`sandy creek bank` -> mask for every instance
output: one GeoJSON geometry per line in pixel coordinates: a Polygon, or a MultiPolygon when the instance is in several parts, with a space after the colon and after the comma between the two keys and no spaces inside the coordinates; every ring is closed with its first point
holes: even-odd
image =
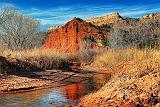
{"type": "Polygon", "coordinates": [[[85,80],[88,79],[94,75],[94,73],[83,73],[67,72],[63,72],[60,70],[48,70],[46,71],[37,73],[36,78],[31,78],[23,76],[23,77],[21,76],[11,75],[3,77],[0,78],[0,92],[1,94],[8,93],[13,93],[17,92],[30,91],[32,90],[46,88],[57,87],[69,84],[74,83],[80,82],[85,80]]]}

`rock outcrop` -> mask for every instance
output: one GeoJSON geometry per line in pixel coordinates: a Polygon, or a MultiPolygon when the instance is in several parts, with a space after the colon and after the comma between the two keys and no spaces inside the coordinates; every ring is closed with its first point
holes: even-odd
{"type": "Polygon", "coordinates": [[[112,25],[119,22],[123,22],[124,20],[122,16],[121,17],[119,13],[113,13],[105,16],[104,16],[93,18],[91,18],[87,20],[86,21],[98,26],[105,24],[112,25]]]}
{"type": "Polygon", "coordinates": [[[52,32],[55,31],[55,30],[60,28],[62,26],[53,26],[48,28],[48,32],[52,32]]]}
{"type": "Polygon", "coordinates": [[[160,13],[151,13],[153,14],[149,14],[142,16],[144,17],[141,17],[139,21],[142,23],[146,23],[150,22],[148,23],[159,24],[160,22],[160,13]]]}
{"type": "Polygon", "coordinates": [[[151,13],[153,14],[149,14],[142,16],[141,20],[152,20],[159,19],[160,21],[160,13],[151,13]]]}
{"type": "MultiPolygon", "coordinates": [[[[62,26],[54,31],[49,33],[48,37],[47,38],[44,43],[43,48],[47,48],[52,49],[56,51],[65,52],[76,52],[80,50],[82,48],[87,46],[84,46],[84,39],[88,37],[88,38],[99,39],[102,35],[105,36],[107,35],[107,33],[100,30],[95,26],[79,18],[73,18],[73,19],[66,24],[67,25],[62,26]]],[[[89,45],[92,49],[93,48],[95,44],[96,45],[95,41],[92,41],[92,43],[89,43],[89,45]]]]}
{"type": "Polygon", "coordinates": [[[153,22],[157,21],[155,22],[160,22],[160,13],[154,13],[145,15],[140,18],[134,19],[136,18],[131,18],[122,16],[118,13],[114,13],[104,16],[93,18],[87,19],[86,21],[91,23],[97,26],[106,25],[108,25],[112,27],[113,25],[118,24],[124,26],[124,27],[132,25],[132,23],[138,23],[143,22],[141,23],[146,22],[153,22]]]}

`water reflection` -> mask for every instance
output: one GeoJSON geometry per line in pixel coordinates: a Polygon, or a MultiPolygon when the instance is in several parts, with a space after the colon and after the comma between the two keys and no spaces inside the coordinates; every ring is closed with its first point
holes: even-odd
{"type": "Polygon", "coordinates": [[[58,107],[62,107],[66,105],[69,105],[76,104],[80,98],[89,93],[95,91],[99,89],[109,80],[110,76],[110,74],[106,75],[107,74],[97,74],[95,75],[87,81],[86,82],[78,83],[71,84],[63,87],[50,89],[39,90],[30,92],[15,94],[10,94],[0,95],[0,107],[53,107],[57,106],[58,107]]]}
{"type": "Polygon", "coordinates": [[[51,107],[56,106],[60,107],[63,106],[69,102],[68,100],[63,92],[63,91],[56,89],[58,90],[54,90],[50,92],[47,94],[46,94],[40,99],[41,107],[51,107]]]}
{"type": "MultiPolygon", "coordinates": [[[[107,80],[108,82],[111,77],[111,74],[105,75],[107,74],[97,74],[93,76],[91,81],[87,83],[92,83],[93,82],[94,83],[92,91],[96,91],[106,84],[107,80]]],[[[91,86],[92,86],[92,85],[91,84],[91,86]]]]}
{"type": "Polygon", "coordinates": [[[85,85],[81,83],[77,83],[69,85],[63,89],[63,91],[66,95],[66,97],[70,100],[76,100],[81,98],[81,97],[85,95],[84,91],[85,89],[85,85]]]}

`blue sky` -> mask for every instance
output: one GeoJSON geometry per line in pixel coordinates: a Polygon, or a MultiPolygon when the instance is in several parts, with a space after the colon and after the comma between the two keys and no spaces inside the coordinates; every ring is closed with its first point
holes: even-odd
{"type": "Polygon", "coordinates": [[[0,0],[0,8],[1,8],[6,5],[8,5],[20,10],[27,14],[32,16],[36,18],[41,21],[41,28],[46,29],[50,26],[61,25],[72,19],[74,17],[79,17],[83,19],[87,19],[91,17],[103,16],[104,15],[114,12],[119,12],[122,16],[135,17],[135,18],[143,16],[145,14],[151,13],[160,12],[160,0],[0,0]]]}

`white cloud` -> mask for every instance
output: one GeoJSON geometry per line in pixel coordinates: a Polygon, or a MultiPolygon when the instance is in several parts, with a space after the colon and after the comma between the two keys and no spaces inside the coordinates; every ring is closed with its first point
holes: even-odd
{"type": "Polygon", "coordinates": [[[53,22],[51,20],[39,19],[38,19],[41,23],[43,25],[51,24],[53,22]]]}
{"type": "Polygon", "coordinates": [[[130,9],[121,13],[123,16],[127,16],[136,17],[142,16],[142,15],[151,13],[160,12],[160,8],[146,9],[148,8],[138,8],[136,9],[130,9]]]}
{"type": "Polygon", "coordinates": [[[0,4],[0,10],[1,10],[6,7],[17,9],[19,8],[14,4],[5,2],[0,2],[1,6],[0,4]]]}
{"type": "Polygon", "coordinates": [[[66,21],[59,20],[45,19],[37,19],[40,21],[41,25],[60,25],[65,23],[66,21]]]}
{"type": "MultiPolygon", "coordinates": [[[[124,6],[106,5],[99,6],[97,5],[71,5],[69,6],[64,6],[49,8],[45,9],[41,9],[36,7],[28,8],[29,9],[24,9],[22,10],[23,12],[36,18],[39,20],[40,20],[42,26],[53,25],[61,25],[66,23],[71,19],[74,17],[79,17],[85,19],[87,19],[91,17],[95,17],[105,15],[114,12],[118,12],[122,15],[124,16],[135,17],[139,17],[145,14],[156,12],[160,12],[160,8],[159,7],[151,6],[142,6],[138,5],[134,6],[124,6]]],[[[11,7],[18,8],[16,5],[9,3],[0,2],[0,3],[4,5],[1,5],[0,8],[1,10],[2,6],[3,6],[7,5],[11,7]]]]}
{"type": "Polygon", "coordinates": [[[63,6],[56,8],[51,8],[43,10],[35,8],[32,8],[28,10],[23,10],[29,15],[31,15],[35,17],[39,18],[39,21],[40,19],[42,25],[51,25],[51,24],[55,25],[59,25],[67,23],[68,21],[74,17],[79,17],[85,19],[87,19],[91,17],[95,17],[105,15],[114,12],[118,12],[122,15],[125,16],[134,17],[138,17],[149,13],[156,12],[160,11],[160,8],[152,8],[149,10],[145,10],[149,8],[145,6],[126,6],[122,7],[106,6],[97,6],[90,5],[86,6],[73,6],[67,7],[63,6]]]}

